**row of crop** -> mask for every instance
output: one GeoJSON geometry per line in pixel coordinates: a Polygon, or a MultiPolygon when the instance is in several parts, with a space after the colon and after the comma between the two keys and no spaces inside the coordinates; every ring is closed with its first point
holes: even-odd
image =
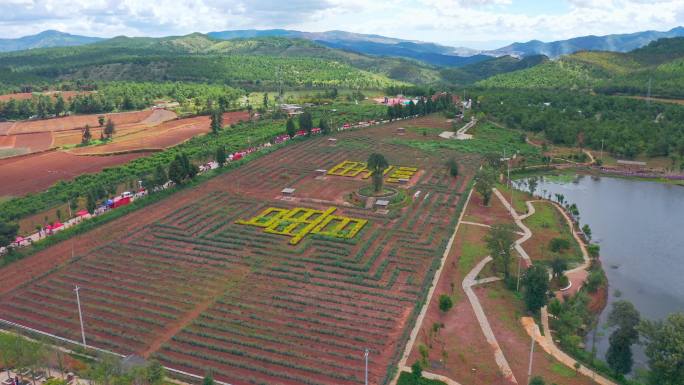
{"type": "Polygon", "coordinates": [[[345,330],[349,333],[353,333],[378,337],[384,336],[381,332],[377,332],[371,329],[392,329],[385,325],[368,324],[358,319],[347,318],[325,313],[319,311],[311,313],[312,317],[307,317],[308,313],[301,308],[274,303],[268,300],[260,299],[253,297],[248,302],[235,303],[240,298],[227,295],[218,300],[219,304],[225,306],[233,306],[266,316],[275,317],[282,316],[287,314],[288,318],[307,324],[312,324],[316,327],[333,327],[340,330],[345,330]],[[289,312],[275,311],[271,308],[285,310],[289,312]]]}
{"type": "Polygon", "coordinates": [[[196,342],[178,347],[173,344],[167,344],[163,347],[163,351],[168,351],[177,353],[200,359],[209,362],[215,362],[232,367],[236,367],[278,378],[289,380],[304,384],[319,384],[305,374],[295,375],[289,373],[293,369],[302,371],[308,373],[313,373],[333,378],[337,380],[348,381],[354,383],[358,383],[359,379],[355,376],[351,375],[342,375],[338,373],[322,371],[312,366],[299,365],[293,362],[286,362],[274,360],[266,357],[247,353],[239,349],[215,347],[222,353],[226,353],[231,355],[230,359],[218,354],[206,353],[200,350],[193,350],[192,347],[205,347],[196,342]],[[275,365],[283,368],[277,371],[266,369],[271,365],[275,365]],[[237,357],[243,358],[241,361],[237,357]]]}
{"type": "Polygon", "coordinates": [[[366,293],[366,295],[362,296],[356,291],[350,291],[318,290],[316,292],[316,297],[312,297],[309,285],[303,285],[299,286],[294,284],[293,282],[286,283],[285,290],[288,293],[296,294],[302,296],[307,296],[311,298],[318,298],[324,294],[332,298],[330,301],[335,298],[340,298],[348,300],[348,302],[355,302],[357,303],[361,301],[369,303],[371,305],[359,305],[362,309],[365,306],[375,309],[379,306],[385,307],[394,307],[398,309],[403,309],[403,306],[394,299],[390,299],[386,301],[382,301],[385,297],[378,297],[366,293]]]}
{"type": "Polygon", "coordinates": [[[349,367],[343,363],[340,359],[331,360],[321,356],[321,351],[312,349],[311,353],[315,353],[315,357],[310,354],[304,354],[301,349],[311,349],[310,347],[286,345],[283,341],[269,341],[270,344],[259,342],[254,342],[234,337],[238,334],[232,332],[228,335],[213,333],[212,329],[194,330],[186,328],[182,333],[171,338],[175,341],[186,343],[191,343],[205,339],[215,341],[223,345],[240,347],[262,351],[277,356],[284,356],[284,360],[294,359],[295,360],[309,360],[315,358],[316,362],[324,365],[333,370],[342,371],[348,370],[349,367]]]}
{"type": "MultiPolygon", "coordinates": [[[[377,307],[381,304],[376,303],[375,305],[367,305],[360,303],[361,299],[357,298],[349,299],[345,301],[340,300],[339,297],[331,296],[323,296],[319,295],[313,296],[297,292],[293,293],[288,291],[282,295],[273,295],[273,299],[278,300],[285,300],[298,302],[303,305],[307,304],[311,306],[317,306],[324,307],[321,303],[332,304],[331,308],[336,309],[340,306],[355,308],[368,311],[377,312],[397,317],[402,312],[377,307]],[[285,298],[283,295],[295,296],[299,299],[285,298]]],[[[380,317],[386,320],[394,320],[394,317],[380,317]]]]}
{"type": "MultiPolygon", "coordinates": [[[[202,313],[199,318],[193,321],[194,324],[216,330],[234,333],[240,333],[240,329],[247,328],[262,331],[258,335],[259,338],[269,341],[280,341],[285,337],[299,340],[303,340],[307,343],[319,343],[327,346],[350,350],[354,350],[358,349],[358,345],[354,343],[345,343],[344,338],[348,335],[341,333],[332,334],[334,332],[327,333],[317,329],[312,333],[302,333],[301,328],[297,328],[290,326],[292,330],[286,327],[273,328],[273,325],[281,325],[276,321],[263,321],[262,323],[250,316],[248,320],[241,320],[238,313],[234,313],[222,312],[215,309],[211,310],[219,313],[228,314],[230,317],[225,317],[213,315],[208,312],[202,313]],[[235,327],[230,327],[227,325],[235,325],[235,327]],[[320,333],[323,337],[315,335],[320,333]],[[207,319],[213,322],[205,321],[207,319]]],[[[256,335],[256,332],[249,335],[256,335]]]]}

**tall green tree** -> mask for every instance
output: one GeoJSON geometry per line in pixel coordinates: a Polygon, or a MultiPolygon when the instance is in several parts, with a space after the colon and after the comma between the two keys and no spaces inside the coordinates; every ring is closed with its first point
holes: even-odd
{"type": "Polygon", "coordinates": [[[608,326],[618,328],[611,333],[609,340],[609,348],[606,354],[606,360],[610,368],[620,375],[624,375],[631,372],[633,364],[632,345],[638,342],[639,334],[637,328],[640,322],[640,315],[638,311],[631,302],[623,300],[612,303],[614,304],[608,318],[608,326]]]}
{"type": "Polygon", "coordinates": [[[490,228],[485,238],[486,244],[491,256],[494,260],[496,269],[504,274],[505,279],[509,279],[510,275],[510,263],[512,256],[512,250],[514,242],[515,231],[513,225],[503,224],[496,224],[490,228]]]}
{"type": "Polygon", "coordinates": [[[0,219],[0,247],[5,247],[15,241],[18,232],[19,226],[18,224],[10,222],[5,222],[0,219]]]}
{"type": "Polygon", "coordinates": [[[287,120],[286,127],[286,134],[292,138],[294,137],[296,133],[296,129],[295,124],[292,118],[290,118],[287,120]]]}
{"type": "Polygon", "coordinates": [[[449,173],[452,177],[457,177],[459,172],[458,168],[458,164],[455,159],[456,158],[451,157],[447,162],[447,166],[449,173]]]}
{"type": "Polygon", "coordinates": [[[111,118],[109,120],[108,118],[104,129],[104,135],[105,135],[107,139],[111,139],[113,137],[116,128],[114,123],[111,118]]]}
{"type": "Polygon", "coordinates": [[[493,193],[492,189],[493,189],[496,183],[497,179],[497,171],[490,167],[485,166],[477,172],[476,176],[475,189],[482,197],[484,206],[488,206],[490,202],[493,193]]]}
{"type": "Polygon", "coordinates": [[[215,159],[218,164],[222,167],[226,162],[226,151],[224,146],[219,146],[216,150],[215,159]]]}
{"type": "Polygon", "coordinates": [[[309,111],[305,111],[305,112],[299,115],[299,126],[301,130],[305,130],[308,134],[310,134],[313,127],[313,122],[311,113],[309,111]]]}
{"type": "Polygon", "coordinates": [[[319,121],[319,127],[324,135],[326,135],[330,134],[331,129],[327,121],[323,118],[322,117],[319,121]]]}
{"type": "Polygon", "coordinates": [[[384,171],[389,167],[389,164],[383,155],[378,153],[374,153],[369,156],[367,163],[367,167],[372,173],[372,181],[375,193],[381,193],[383,189],[384,171]]]}
{"type": "Polygon", "coordinates": [[[213,110],[211,114],[211,124],[210,126],[213,134],[217,135],[222,129],[223,127],[223,116],[222,111],[218,110],[213,110]]]}
{"type": "Polygon", "coordinates": [[[56,99],[54,107],[54,111],[57,116],[61,116],[66,110],[66,106],[65,101],[61,95],[58,95],[56,99]]]}
{"type": "Polygon", "coordinates": [[[648,359],[650,371],[649,376],[649,382],[653,385],[681,385],[684,378],[684,313],[675,313],[670,315],[663,321],[652,321],[646,320],[641,322],[639,328],[640,333],[646,343],[645,353],[648,359]]]}
{"type": "Polygon", "coordinates": [[[537,264],[533,264],[525,273],[522,278],[522,280],[524,291],[524,300],[528,311],[535,313],[539,311],[542,307],[546,305],[548,299],[547,295],[549,288],[548,272],[544,266],[537,264]]]}
{"type": "Polygon", "coordinates": [[[163,166],[161,165],[157,165],[155,169],[153,180],[153,183],[158,186],[160,186],[167,182],[169,179],[167,174],[163,166]]]}

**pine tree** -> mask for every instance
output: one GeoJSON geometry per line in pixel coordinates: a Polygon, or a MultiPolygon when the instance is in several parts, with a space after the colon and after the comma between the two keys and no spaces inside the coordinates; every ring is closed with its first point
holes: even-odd
{"type": "Polygon", "coordinates": [[[319,127],[324,135],[326,135],[330,133],[330,127],[324,118],[321,118],[319,121],[319,127]]]}
{"type": "Polygon", "coordinates": [[[222,112],[218,110],[214,110],[211,115],[211,129],[213,134],[217,135],[223,127],[223,119],[222,112]]]}
{"type": "Polygon", "coordinates": [[[111,139],[113,135],[115,132],[115,125],[111,118],[109,120],[108,118],[104,129],[104,135],[105,135],[107,139],[111,139]]]}

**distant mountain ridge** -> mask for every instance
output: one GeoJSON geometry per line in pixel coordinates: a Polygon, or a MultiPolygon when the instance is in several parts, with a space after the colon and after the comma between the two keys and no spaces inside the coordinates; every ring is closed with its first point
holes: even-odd
{"type": "Polygon", "coordinates": [[[0,39],[0,52],[18,51],[28,49],[43,48],[73,46],[88,44],[104,40],[102,38],[73,35],[53,30],[47,30],[34,35],[26,36],[14,39],[0,39]]]}
{"type": "Polygon", "coordinates": [[[434,65],[440,66],[459,67],[483,61],[490,57],[486,55],[480,55],[479,51],[462,47],[456,48],[433,43],[387,37],[373,34],[361,34],[342,31],[308,32],[279,29],[272,29],[268,30],[239,30],[212,32],[206,34],[214,39],[229,40],[241,38],[270,37],[296,38],[314,41],[327,47],[346,50],[370,55],[402,57],[421,61],[434,65]]]}
{"type": "Polygon", "coordinates": [[[653,31],[648,31],[626,34],[617,34],[602,36],[589,35],[570,39],[551,42],[543,42],[538,40],[534,40],[524,43],[515,43],[498,49],[482,52],[489,55],[498,56],[508,55],[520,57],[534,55],[544,55],[551,58],[557,58],[561,56],[575,53],[581,51],[595,51],[628,52],[643,47],[656,40],[663,38],[684,37],[684,27],[677,27],[665,32],[653,31]]]}

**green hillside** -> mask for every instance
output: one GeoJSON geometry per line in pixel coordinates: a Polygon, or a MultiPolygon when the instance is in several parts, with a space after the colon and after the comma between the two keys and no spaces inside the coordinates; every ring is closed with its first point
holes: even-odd
{"type": "Polygon", "coordinates": [[[605,93],[647,94],[650,80],[653,95],[668,97],[684,97],[684,38],[660,39],[643,48],[627,53],[601,52],[580,52],[527,69],[498,75],[478,82],[477,85],[488,88],[557,89],[588,90],[605,93]]]}
{"type": "Polygon", "coordinates": [[[468,65],[460,68],[446,68],[441,70],[440,74],[444,80],[452,84],[459,85],[467,85],[496,75],[533,67],[543,63],[548,62],[548,58],[542,55],[531,56],[520,59],[510,56],[503,56],[468,65]]]}
{"type": "Polygon", "coordinates": [[[356,88],[377,88],[406,83],[434,83],[440,80],[438,72],[431,67],[403,59],[389,58],[378,58],[327,48],[310,41],[298,39],[272,38],[239,39],[227,41],[216,40],[201,34],[192,34],[188,36],[160,38],[137,38],[119,37],[86,46],[39,49],[0,54],[0,82],[11,84],[31,84],[76,79],[100,81],[118,80],[173,81],[192,81],[211,82],[256,88],[274,86],[279,76],[285,85],[292,87],[319,87],[334,86],[356,88]]]}

